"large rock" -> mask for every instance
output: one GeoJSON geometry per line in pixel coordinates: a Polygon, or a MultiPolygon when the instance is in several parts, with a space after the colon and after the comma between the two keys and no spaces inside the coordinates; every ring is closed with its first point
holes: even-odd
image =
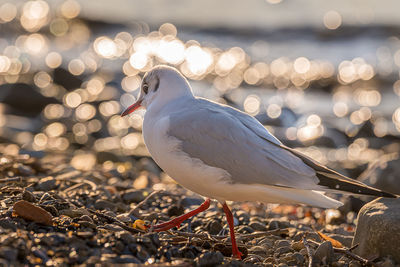
{"type": "Polygon", "coordinates": [[[368,257],[373,255],[377,255],[381,257],[391,255],[400,264],[400,198],[379,198],[366,204],[360,211],[358,215],[358,222],[352,245],[359,244],[359,245],[354,252],[364,257],[368,257]]]}

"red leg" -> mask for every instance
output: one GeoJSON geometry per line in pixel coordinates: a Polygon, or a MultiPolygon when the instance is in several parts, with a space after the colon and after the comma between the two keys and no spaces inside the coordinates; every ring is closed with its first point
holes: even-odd
{"type": "Polygon", "coordinates": [[[153,231],[157,232],[166,231],[174,227],[179,227],[182,222],[195,215],[208,209],[210,205],[210,199],[206,199],[204,203],[199,206],[198,208],[171,220],[167,222],[155,225],[152,227],[153,231]]]}
{"type": "Polygon", "coordinates": [[[232,245],[232,256],[236,258],[241,259],[242,254],[238,249],[236,242],[234,230],[234,223],[233,216],[229,208],[226,203],[223,203],[223,208],[226,215],[226,216],[230,230],[230,234],[232,245]]]}

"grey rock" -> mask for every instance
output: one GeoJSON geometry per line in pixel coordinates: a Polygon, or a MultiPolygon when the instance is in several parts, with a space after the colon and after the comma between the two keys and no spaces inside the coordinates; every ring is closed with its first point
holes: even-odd
{"type": "Polygon", "coordinates": [[[43,178],[39,181],[38,186],[39,190],[44,191],[48,191],[52,190],[56,188],[56,180],[51,176],[43,178]]]}
{"type": "Polygon", "coordinates": [[[284,247],[290,247],[291,243],[287,240],[277,240],[275,243],[275,245],[277,248],[284,247]]]}
{"type": "Polygon", "coordinates": [[[27,190],[24,190],[22,194],[22,199],[32,203],[36,202],[36,198],[34,194],[31,192],[27,190]]]}
{"type": "Polygon", "coordinates": [[[224,258],[220,251],[216,251],[218,252],[212,251],[211,252],[207,252],[201,255],[195,259],[196,265],[200,267],[210,267],[215,266],[221,264],[224,258]]]}
{"type": "Polygon", "coordinates": [[[120,231],[122,232],[118,232],[117,235],[121,240],[127,244],[131,244],[136,242],[136,240],[134,236],[130,233],[126,231],[120,231]]]}
{"type": "Polygon", "coordinates": [[[249,225],[251,228],[257,231],[266,231],[266,225],[260,222],[254,221],[255,222],[251,222],[249,225]]]}
{"type": "Polygon", "coordinates": [[[3,218],[5,219],[0,219],[0,227],[4,228],[5,229],[10,229],[14,231],[18,230],[16,225],[12,220],[8,218],[3,218]]]}
{"type": "Polygon", "coordinates": [[[80,218],[81,221],[84,221],[93,223],[93,220],[90,216],[86,215],[82,215],[80,218]]]}
{"type": "Polygon", "coordinates": [[[16,258],[17,260],[18,250],[15,249],[10,247],[4,247],[0,249],[0,257],[4,258],[9,261],[11,262],[15,262],[16,258]]]}
{"type": "Polygon", "coordinates": [[[358,221],[355,235],[352,244],[360,244],[355,250],[355,253],[365,257],[369,255],[379,255],[380,257],[389,256],[393,256],[396,261],[400,263],[400,198],[379,198],[366,204],[360,211],[358,215],[358,221]]]}
{"type": "Polygon", "coordinates": [[[145,197],[143,190],[131,189],[130,189],[126,191],[122,194],[122,199],[127,203],[137,203],[143,200],[145,197]]]}
{"type": "Polygon", "coordinates": [[[313,257],[316,263],[321,263],[325,265],[329,265],[332,263],[334,252],[332,244],[330,241],[326,241],[319,245],[315,252],[313,257]]]}
{"type": "Polygon", "coordinates": [[[95,202],[94,207],[99,210],[110,209],[112,210],[113,209],[116,207],[115,203],[111,202],[107,200],[100,199],[95,202]]]}
{"type": "Polygon", "coordinates": [[[131,255],[122,255],[113,259],[113,262],[119,264],[140,264],[141,262],[135,257],[131,255]]]}

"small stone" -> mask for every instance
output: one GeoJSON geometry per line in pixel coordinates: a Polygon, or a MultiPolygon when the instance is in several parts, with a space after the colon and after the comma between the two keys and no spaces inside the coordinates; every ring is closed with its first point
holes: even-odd
{"type": "Polygon", "coordinates": [[[113,262],[117,264],[141,264],[142,262],[140,261],[135,257],[131,255],[120,255],[120,256],[113,258],[113,262]]]}
{"type": "Polygon", "coordinates": [[[212,251],[210,252],[205,252],[195,259],[195,261],[199,267],[212,267],[221,264],[224,258],[220,251],[212,251]]]}
{"type": "Polygon", "coordinates": [[[255,231],[252,228],[247,225],[242,225],[238,227],[237,232],[247,234],[252,233],[255,231]]]}
{"type": "Polygon", "coordinates": [[[80,221],[84,221],[93,223],[93,219],[89,216],[85,214],[86,215],[82,215],[80,218],[80,221]]]}
{"type": "Polygon", "coordinates": [[[213,220],[210,220],[206,227],[207,231],[211,234],[213,235],[217,235],[222,229],[223,227],[220,221],[212,219],[213,220]]]}
{"type": "Polygon", "coordinates": [[[275,245],[277,248],[284,247],[290,247],[291,243],[287,240],[277,240],[275,243],[275,245]]]}
{"type": "Polygon", "coordinates": [[[13,207],[13,211],[19,216],[25,219],[27,219],[35,222],[40,223],[47,225],[52,225],[52,215],[47,211],[24,200],[19,200],[21,201],[16,202],[13,207]]]}
{"type": "Polygon", "coordinates": [[[117,219],[122,222],[127,223],[132,222],[132,221],[131,217],[127,214],[120,214],[116,216],[117,219]]]}
{"type": "Polygon", "coordinates": [[[27,190],[24,190],[22,194],[22,199],[26,201],[34,203],[35,201],[36,203],[36,198],[34,194],[31,192],[27,190]]]}
{"type": "Polygon", "coordinates": [[[86,215],[90,215],[89,211],[83,208],[79,208],[77,209],[65,209],[59,210],[59,214],[62,215],[68,216],[72,218],[81,217],[79,216],[86,215]]]}
{"type": "Polygon", "coordinates": [[[181,205],[177,206],[179,205],[171,205],[168,209],[167,214],[168,212],[168,216],[172,217],[173,216],[178,216],[183,214],[184,213],[184,209],[181,205]]]}
{"type": "Polygon", "coordinates": [[[12,220],[8,218],[3,218],[5,219],[0,219],[0,227],[4,228],[5,229],[10,229],[14,231],[18,230],[16,225],[12,220]]]}
{"type": "Polygon", "coordinates": [[[254,221],[255,222],[251,222],[249,225],[251,228],[257,231],[266,231],[266,225],[260,222],[254,221]]]}
{"type": "Polygon", "coordinates": [[[271,239],[267,237],[267,238],[262,239],[258,244],[258,245],[263,246],[265,246],[269,248],[273,247],[274,243],[274,240],[271,239]]]}
{"type": "Polygon", "coordinates": [[[82,228],[83,227],[89,228],[93,229],[96,229],[97,227],[93,222],[85,221],[78,221],[78,224],[80,224],[82,228]]]}
{"type": "Polygon", "coordinates": [[[123,231],[124,229],[118,225],[112,224],[107,224],[103,227],[106,229],[114,232],[123,231]]]}
{"type": "Polygon", "coordinates": [[[120,231],[122,232],[118,232],[117,235],[121,240],[127,244],[131,244],[136,242],[136,239],[134,238],[132,234],[126,231],[120,231]]]}
{"type": "Polygon", "coordinates": [[[266,257],[267,255],[267,249],[265,247],[259,246],[254,246],[252,247],[248,250],[249,255],[250,254],[254,254],[260,256],[266,257]]]}
{"type": "Polygon", "coordinates": [[[144,191],[142,190],[133,189],[129,189],[122,194],[122,199],[127,203],[138,203],[143,200],[144,200],[145,196],[144,191]]]}
{"type": "Polygon", "coordinates": [[[268,225],[268,230],[273,230],[280,229],[280,225],[278,220],[271,220],[268,225]]]}
{"type": "Polygon", "coordinates": [[[300,251],[301,249],[305,248],[305,247],[302,241],[299,241],[295,242],[291,244],[291,248],[296,251],[300,251]]]}
{"type": "Polygon", "coordinates": [[[330,241],[324,241],[323,243],[319,245],[314,254],[314,257],[313,257],[317,263],[321,263],[325,265],[329,265],[332,263],[334,252],[332,244],[330,241]]]}
{"type": "Polygon", "coordinates": [[[290,252],[291,252],[291,248],[289,247],[281,247],[277,249],[276,252],[279,256],[280,255],[290,252]]]}
{"type": "Polygon", "coordinates": [[[111,202],[107,200],[101,199],[100,199],[95,202],[94,207],[99,210],[109,209],[111,210],[115,208],[116,207],[115,203],[111,202]]]}
{"type": "Polygon", "coordinates": [[[14,263],[16,261],[18,253],[18,250],[15,249],[10,247],[5,246],[5,247],[0,248],[0,257],[5,259],[9,261],[10,262],[14,263]]]}
{"type": "Polygon", "coordinates": [[[292,257],[295,261],[297,266],[298,265],[302,265],[303,264],[305,259],[304,260],[304,256],[300,253],[298,252],[294,252],[296,253],[293,253],[292,257]]]}
{"type": "Polygon", "coordinates": [[[53,178],[55,177],[49,176],[48,177],[40,179],[39,183],[38,184],[38,189],[46,192],[52,190],[56,188],[56,179],[53,178]]]}

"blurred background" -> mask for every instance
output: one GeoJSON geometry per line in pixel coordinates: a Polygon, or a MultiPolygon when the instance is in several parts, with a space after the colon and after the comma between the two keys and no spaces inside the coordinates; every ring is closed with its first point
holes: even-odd
{"type": "Polygon", "coordinates": [[[190,81],[196,95],[234,106],[254,116],[287,145],[295,147],[322,163],[360,180],[394,193],[400,193],[398,153],[400,149],[400,21],[398,1],[348,1],[226,0],[216,1],[108,0],[86,1],[82,0],[22,1],[0,0],[0,140],[4,145],[6,153],[14,154],[23,151],[39,157],[49,151],[56,153],[74,153],[76,167],[84,168],[97,162],[106,166],[116,162],[127,162],[116,169],[123,173],[131,167],[129,159],[149,156],[140,133],[144,111],[136,112],[128,118],[120,118],[121,111],[135,101],[143,74],[157,64],[167,64],[177,67],[190,81]]]}

